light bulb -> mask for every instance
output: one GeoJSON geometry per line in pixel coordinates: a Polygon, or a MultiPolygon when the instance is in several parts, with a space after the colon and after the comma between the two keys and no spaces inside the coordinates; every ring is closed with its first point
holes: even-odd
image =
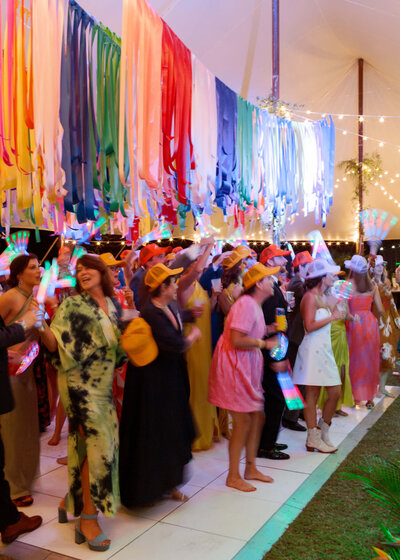
{"type": "Polygon", "coordinates": [[[379,122],[382,123],[384,122],[384,118],[382,117],[380,117],[379,122]]]}
{"type": "Polygon", "coordinates": [[[379,147],[383,147],[384,143],[382,142],[380,142],[379,145],[379,147]]]}
{"type": "Polygon", "coordinates": [[[347,131],[345,130],[343,130],[342,134],[345,135],[347,135],[347,131]]]}
{"type": "Polygon", "coordinates": [[[364,121],[364,117],[361,115],[359,118],[359,122],[363,122],[364,121]]]}
{"type": "Polygon", "coordinates": [[[368,138],[369,137],[365,136],[363,138],[364,141],[368,140],[368,138]]]}
{"type": "Polygon", "coordinates": [[[343,119],[343,115],[342,114],[337,117],[341,120],[343,119]]]}

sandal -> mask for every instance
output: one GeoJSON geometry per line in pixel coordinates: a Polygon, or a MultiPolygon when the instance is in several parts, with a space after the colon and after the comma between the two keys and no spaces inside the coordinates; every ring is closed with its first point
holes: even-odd
{"type": "Polygon", "coordinates": [[[17,508],[24,507],[28,507],[32,505],[34,500],[32,496],[30,495],[26,495],[12,500],[12,501],[17,508]]]}
{"type": "Polygon", "coordinates": [[[102,532],[93,539],[88,539],[81,530],[81,519],[88,520],[93,519],[97,519],[97,514],[91,515],[81,513],[80,519],[77,521],[75,529],[75,544],[81,544],[87,542],[89,549],[93,551],[98,551],[100,552],[108,550],[110,547],[111,542],[106,536],[103,532],[102,532]]]}
{"type": "Polygon", "coordinates": [[[336,411],[335,416],[340,416],[344,417],[349,416],[347,415],[349,414],[344,411],[340,409],[336,411]]]}
{"type": "Polygon", "coordinates": [[[371,410],[372,409],[373,409],[375,405],[373,401],[368,401],[366,404],[366,408],[371,410]]]}

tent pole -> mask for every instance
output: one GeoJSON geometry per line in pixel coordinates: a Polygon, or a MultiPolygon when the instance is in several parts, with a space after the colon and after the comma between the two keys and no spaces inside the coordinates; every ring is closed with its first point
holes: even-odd
{"type": "MultiPolygon", "coordinates": [[[[272,96],[274,100],[275,108],[279,99],[280,93],[279,77],[280,79],[279,65],[279,0],[272,0],[272,96]]],[[[272,235],[273,243],[279,247],[280,245],[280,224],[279,217],[274,215],[273,222],[272,235]]]]}
{"type": "MultiPolygon", "coordinates": [[[[364,159],[363,121],[364,120],[359,118],[358,127],[358,164],[359,162],[358,171],[358,194],[359,212],[363,212],[363,170],[362,166],[364,159]]],[[[364,83],[364,61],[361,57],[358,61],[358,113],[360,116],[364,114],[363,111],[364,83]]],[[[358,252],[360,255],[364,255],[364,238],[363,240],[364,233],[361,221],[359,219],[358,252]]]]}
{"type": "Polygon", "coordinates": [[[279,99],[280,93],[280,87],[279,80],[280,78],[279,61],[279,0],[272,0],[272,67],[272,94],[276,101],[279,99]]]}

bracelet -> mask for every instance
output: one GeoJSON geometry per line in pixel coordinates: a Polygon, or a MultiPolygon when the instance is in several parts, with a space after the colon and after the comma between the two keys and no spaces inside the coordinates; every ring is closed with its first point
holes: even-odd
{"type": "Polygon", "coordinates": [[[261,349],[262,349],[264,345],[264,341],[261,339],[257,339],[258,343],[258,348],[261,349]]]}
{"type": "Polygon", "coordinates": [[[18,324],[22,326],[24,330],[27,330],[27,328],[25,320],[18,320],[20,321],[16,321],[16,324],[18,324]]]}

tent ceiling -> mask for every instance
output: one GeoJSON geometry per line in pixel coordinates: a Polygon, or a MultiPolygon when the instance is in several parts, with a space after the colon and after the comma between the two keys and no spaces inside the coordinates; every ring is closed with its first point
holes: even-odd
{"type": "MultiPolygon", "coordinates": [[[[357,113],[357,58],[365,58],[365,83],[364,113],[378,115],[400,115],[400,66],[398,60],[400,49],[400,3],[395,0],[280,0],[280,96],[282,100],[301,105],[312,111],[339,113],[357,113]]],[[[271,0],[200,0],[152,0],[152,5],[185,43],[203,62],[208,68],[233,89],[255,103],[257,96],[267,96],[271,90],[271,0]]],[[[400,208],[389,199],[389,193],[400,201],[400,178],[394,176],[400,172],[400,154],[396,146],[400,144],[400,119],[386,119],[384,123],[379,123],[378,119],[365,119],[364,135],[386,142],[382,148],[372,139],[365,142],[366,155],[376,151],[381,154],[384,169],[389,173],[382,178],[379,186],[370,185],[364,206],[381,208],[400,216],[400,208]],[[380,188],[381,183],[387,189],[388,195],[384,196],[380,188]]],[[[334,191],[334,204],[324,232],[325,239],[353,240],[355,207],[352,201],[352,188],[348,180],[334,191]]],[[[122,0],[80,0],[81,5],[117,33],[121,34],[122,0]]],[[[346,136],[337,130],[336,161],[350,159],[357,156],[357,118],[335,119],[336,127],[349,131],[346,136]]],[[[291,226],[286,227],[288,239],[303,239],[308,231],[316,228],[312,215],[305,218],[300,215],[291,226]]],[[[400,223],[389,234],[389,238],[400,238],[400,223]]],[[[336,169],[336,178],[343,178],[343,173],[336,169]]]]}

